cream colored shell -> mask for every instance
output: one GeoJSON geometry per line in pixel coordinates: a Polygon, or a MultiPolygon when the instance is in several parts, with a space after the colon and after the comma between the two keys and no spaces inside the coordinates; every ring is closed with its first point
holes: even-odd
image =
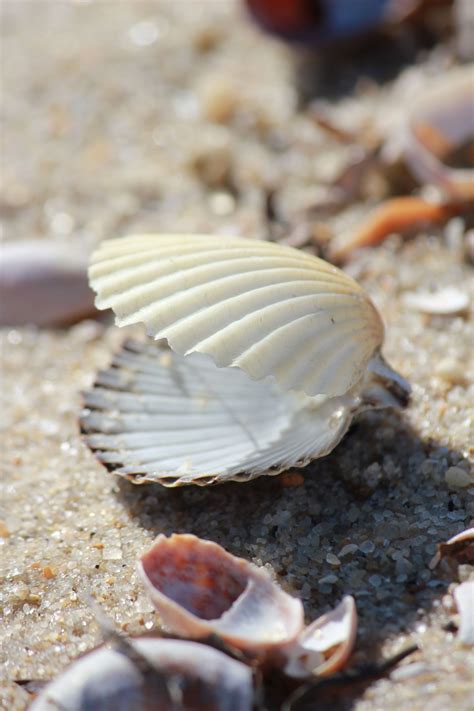
{"type": "Polygon", "coordinates": [[[118,326],[144,322],[149,335],[156,339],[165,338],[177,354],[203,353],[210,355],[219,367],[238,367],[254,380],[272,375],[283,390],[299,390],[310,396],[324,394],[332,397],[342,395],[362,379],[368,362],[383,342],[383,324],[370,299],[353,279],[332,265],[303,252],[276,244],[239,238],[197,235],[139,235],[104,242],[93,255],[89,274],[91,286],[97,293],[96,306],[100,309],[113,308],[118,326]]]}

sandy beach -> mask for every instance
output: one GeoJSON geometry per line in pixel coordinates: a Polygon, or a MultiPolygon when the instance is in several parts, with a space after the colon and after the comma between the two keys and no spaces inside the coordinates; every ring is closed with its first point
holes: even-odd
{"type": "MultiPolygon", "coordinates": [[[[446,225],[422,230],[406,239],[394,236],[377,246],[356,253],[343,267],[365,287],[383,316],[386,327],[385,356],[412,385],[413,399],[406,411],[379,411],[361,416],[335,451],[303,470],[303,481],[292,487],[284,477],[266,477],[244,484],[170,490],[152,484],[136,486],[105,471],[81,440],[78,423],[82,394],[127,336],[145,338],[141,329],[117,329],[109,315],[61,329],[5,328],[0,331],[2,402],[0,533],[0,708],[10,711],[27,709],[30,697],[16,680],[53,678],[75,658],[101,642],[101,633],[84,596],[90,592],[120,631],[138,636],[160,623],[136,575],[136,560],[159,533],[188,532],[216,541],[230,551],[268,569],[286,590],[302,599],[308,621],[334,606],[345,595],[354,594],[361,622],[353,662],[381,660],[415,642],[420,649],[388,676],[348,696],[346,708],[362,711],[471,709],[474,690],[474,655],[457,641],[452,586],[474,577],[472,565],[428,567],[440,543],[474,523],[474,473],[472,467],[472,403],[474,399],[473,327],[469,312],[431,316],[407,305],[406,294],[451,286],[473,297],[474,281],[465,245],[466,222],[455,216],[446,225]]],[[[291,231],[295,244],[315,253],[327,230],[334,234],[359,220],[388,191],[378,182],[341,211],[317,210],[327,203],[327,187],[348,159],[350,147],[322,129],[299,99],[295,77],[301,64],[289,47],[261,33],[234,2],[25,2],[3,2],[3,231],[5,241],[53,239],[91,249],[103,239],[141,232],[199,232],[284,240],[291,231]],[[288,228],[269,224],[269,194],[274,198],[288,228]],[[312,216],[309,239],[295,232],[309,210],[312,216]]],[[[344,126],[356,130],[393,109],[394,81],[380,85],[364,78],[351,94],[330,98],[328,111],[344,126]]],[[[450,49],[441,45],[426,52],[416,68],[423,81],[453,64],[450,49]]],[[[401,69],[405,82],[414,68],[401,69]]]]}

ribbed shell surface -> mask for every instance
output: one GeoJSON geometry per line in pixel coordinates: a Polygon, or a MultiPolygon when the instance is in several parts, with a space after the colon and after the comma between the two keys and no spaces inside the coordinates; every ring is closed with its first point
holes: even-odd
{"type": "Polygon", "coordinates": [[[342,395],[361,379],[368,361],[383,342],[383,326],[378,313],[369,298],[353,279],[329,263],[297,250],[277,244],[246,239],[198,235],[144,235],[104,241],[93,255],[89,275],[91,286],[97,292],[96,306],[100,309],[112,308],[119,326],[144,323],[149,335],[157,339],[165,338],[177,354],[186,355],[196,352],[208,354],[219,367],[238,367],[253,379],[261,379],[272,374],[283,390],[298,390],[310,395],[324,394],[332,396],[342,395]]]}
{"type": "Polygon", "coordinates": [[[99,373],[94,387],[84,394],[86,409],[81,418],[81,427],[88,445],[108,469],[135,482],[154,481],[171,487],[189,484],[206,485],[232,480],[243,481],[265,474],[276,474],[293,466],[300,466],[331,451],[341,439],[350,423],[356,407],[354,397],[348,395],[332,398],[321,396],[311,398],[299,393],[281,391],[271,378],[255,382],[238,369],[217,367],[210,357],[200,354],[181,357],[155,343],[145,344],[130,340],[112,362],[112,367],[99,373]]]}

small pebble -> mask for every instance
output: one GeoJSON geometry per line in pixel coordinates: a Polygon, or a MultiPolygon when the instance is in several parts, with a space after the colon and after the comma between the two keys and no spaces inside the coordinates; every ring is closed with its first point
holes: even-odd
{"type": "Polygon", "coordinates": [[[230,214],[234,211],[235,207],[235,200],[233,196],[229,193],[224,191],[217,191],[211,195],[209,201],[212,212],[218,216],[226,216],[230,214]]]}
{"type": "Polygon", "coordinates": [[[463,384],[466,380],[465,367],[457,360],[451,357],[447,357],[442,359],[434,366],[434,374],[449,384],[463,384]]]}
{"type": "Polygon", "coordinates": [[[215,74],[206,78],[199,88],[198,92],[203,116],[209,120],[218,123],[227,123],[231,118],[239,102],[239,93],[236,88],[232,83],[228,75],[219,75],[215,74]]]}
{"type": "Polygon", "coordinates": [[[374,552],[375,550],[375,546],[374,542],[370,540],[367,540],[362,543],[361,543],[359,547],[361,551],[365,554],[370,554],[374,552]]]}
{"type": "Polygon", "coordinates": [[[330,574],[320,579],[319,584],[320,586],[331,585],[337,583],[338,579],[337,575],[330,574]]]}
{"type": "Polygon", "coordinates": [[[449,487],[456,488],[463,488],[471,486],[474,486],[474,480],[470,477],[468,473],[461,468],[456,466],[448,468],[445,474],[445,480],[449,487]]]}
{"type": "Polygon", "coordinates": [[[380,587],[380,586],[382,582],[382,578],[378,575],[373,575],[368,578],[368,580],[369,584],[374,587],[380,587]]]}
{"type": "Polygon", "coordinates": [[[434,670],[423,662],[417,662],[396,668],[391,674],[390,678],[395,681],[401,681],[420,676],[434,676],[434,670]]]}
{"type": "Polygon", "coordinates": [[[334,566],[339,566],[341,565],[341,561],[339,559],[336,555],[332,553],[328,553],[326,557],[326,561],[330,564],[334,566]]]}
{"type": "Polygon", "coordinates": [[[296,487],[300,486],[304,483],[304,479],[303,475],[298,472],[287,472],[280,477],[280,482],[282,487],[286,488],[287,487],[296,487]]]}
{"type": "Polygon", "coordinates": [[[347,544],[340,550],[338,554],[339,558],[355,553],[358,549],[358,546],[355,544],[347,544]]]}

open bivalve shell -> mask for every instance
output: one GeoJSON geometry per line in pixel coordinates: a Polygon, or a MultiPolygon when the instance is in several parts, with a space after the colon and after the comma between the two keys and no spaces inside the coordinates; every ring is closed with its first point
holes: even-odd
{"type": "Polygon", "coordinates": [[[113,308],[119,326],[144,322],[150,337],[167,340],[171,350],[165,350],[158,344],[128,343],[109,369],[100,373],[93,389],[85,394],[86,411],[80,422],[88,445],[108,468],[138,483],[152,479],[170,487],[190,483],[202,485],[229,480],[244,480],[298,466],[330,452],[344,435],[354,414],[369,407],[398,406],[407,398],[408,386],[380,357],[384,329],[379,314],[367,295],[349,276],[326,262],[286,246],[237,238],[171,235],[146,235],[103,242],[92,258],[90,282],[97,295],[97,308],[113,308]]]}
{"type": "Polygon", "coordinates": [[[353,647],[357,626],[357,617],[353,599],[348,597],[334,610],[305,628],[301,601],[283,591],[270,577],[268,573],[243,559],[233,556],[217,544],[188,534],[173,534],[170,538],[160,534],[150,550],[142,556],[138,566],[151,600],[158,612],[163,624],[169,632],[196,639],[216,635],[229,645],[259,659],[261,663],[268,663],[282,667],[288,676],[303,677],[334,671],[344,664],[353,647]]]}
{"type": "Polygon", "coordinates": [[[164,711],[251,711],[253,693],[252,672],[249,667],[208,646],[191,641],[151,638],[137,638],[126,641],[126,649],[101,647],[85,655],[70,666],[55,680],[47,685],[30,707],[32,711],[131,711],[149,711],[155,708],[164,711]]]}

